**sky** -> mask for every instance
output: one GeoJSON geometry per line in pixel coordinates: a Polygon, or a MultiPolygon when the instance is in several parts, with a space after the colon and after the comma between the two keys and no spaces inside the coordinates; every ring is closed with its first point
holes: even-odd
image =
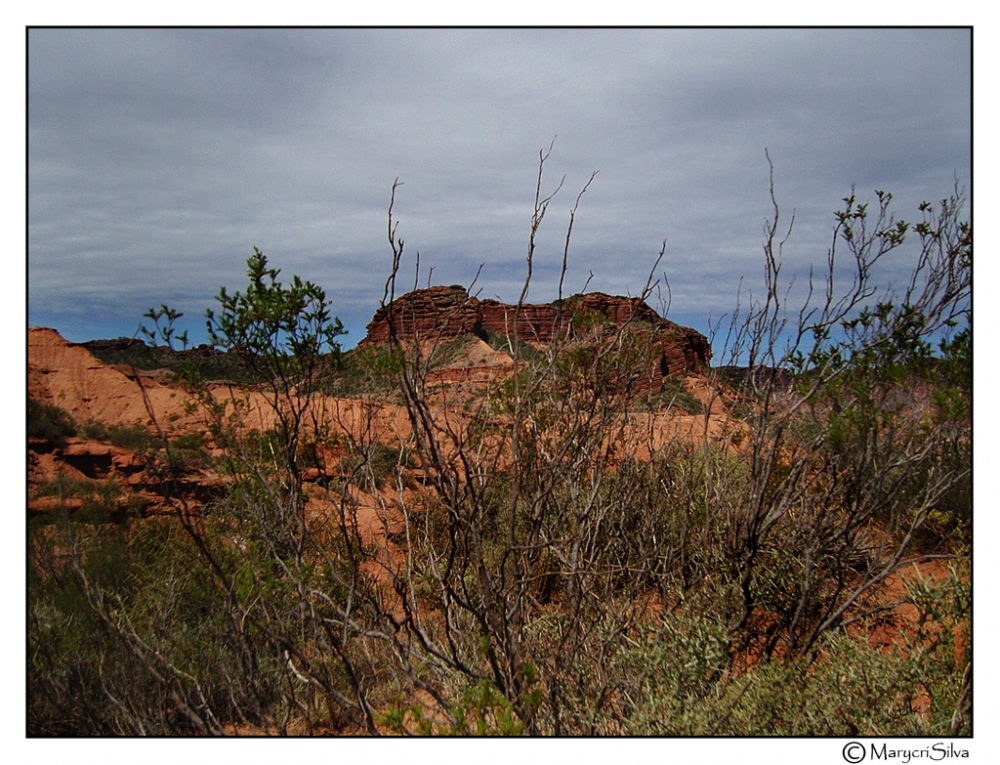
{"type": "MultiPolygon", "coordinates": [[[[347,330],[344,347],[358,343],[382,297],[391,262],[386,215],[393,183],[398,178],[393,214],[406,249],[398,291],[431,284],[472,284],[479,297],[515,302],[523,286],[540,151],[550,149],[540,185],[544,196],[562,184],[539,230],[529,302],[556,299],[570,209],[595,170],[575,216],[563,291],[639,295],[665,241],[667,250],[653,275],[662,289],[648,302],[673,320],[705,333],[762,285],[762,228],[771,211],[768,153],[783,225],[796,218],[784,255],[785,274],[803,284],[810,265],[825,264],[836,210],[854,186],[860,199],[874,199],[875,188],[893,192],[897,217],[914,221],[920,201],[936,201],[971,183],[971,36],[968,29],[181,29],[30,29],[27,40],[28,323],[56,328],[71,341],[134,335],[145,311],[163,303],[185,313],[180,322],[196,344],[205,340],[203,316],[221,287],[244,288],[246,260],[258,247],[287,282],[294,273],[321,285],[347,330]]],[[[879,274],[887,284],[901,283],[909,271],[904,252],[879,274]]]]}

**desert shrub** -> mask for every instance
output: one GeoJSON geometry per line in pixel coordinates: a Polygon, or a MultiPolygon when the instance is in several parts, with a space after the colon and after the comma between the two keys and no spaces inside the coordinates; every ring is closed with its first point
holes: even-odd
{"type": "Polygon", "coordinates": [[[657,412],[667,408],[674,408],[687,414],[694,415],[705,414],[705,405],[683,385],[683,378],[671,377],[665,377],[660,392],[651,392],[638,397],[636,401],[636,407],[642,410],[657,412]]]}
{"type": "MultiPolygon", "coordinates": [[[[286,287],[258,250],[247,262],[248,286],[245,292],[219,291],[219,312],[207,312],[212,346],[238,355],[256,383],[251,390],[235,390],[236,395],[221,400],[198,378],[189,379],[191,398],[206,417],[211,438],[225,453],[218,466],[230,476],[225,496],[204,509],[199,521],[178,501],[180,520],[206,562],[214,587],[227,595],[216,607],[221,618],[251,631],[255,642],[249,643],[243,628],[232,636],[248,662],[276,661],[276,671],[253,686],[256,713],[268,729],[287,731],[290,718],[310,731],[316,724],[333,731],[346,726],[375,732],[374,716],[368,700],[385,665],[379,665],[380,648],[361,644],[361,636],[392,629],[362,565],[376,554],[363,545],[358,532],[357,501],[344,484],[326,487],[333,512],[318,519],[307,513],[302,470],[321,463],[330,423],[317,393],[330,388],[340,368],[337,338],[343,331],[339,321],[330,317],[323,289],[294,277],[286,287]],[[250,393],[263,397],[265,411],[275,426],[262,430],[246,421],[257,406],[250,393]]],[[[212,722],[201,716],[207,732],[220,732],[219,720],[231,720],[232,705],[215,704],[197,687],[206,711],[217,715],[212,722]]],[[[165,308],[146,315],[158,323],[150,335],[168,340],[176,313],[165,308]]],[[[388,456],[370,440],[364,444],[379,470],[385,469],[388,456]]],[[[184,676],[173,669],[168,673],[180,682],[184,676]]]]}
{"type": "MultiPolygon", "coordinates": [[[[175,339],[173,332],[168,339],[154,331],[151,336],[140,331],[150,342],[139,339],[120,338],[110,341],[94,341],[83,343],[84,347],[98,359],[107,364],[121,365],[138,370],[169,370],[176,382],[195,377],[204,381],[226,381],[238,383],[249,383],[253,381],[251,374],[237,353],[224,353],[205,345],[192,348],[187,347],[186,336],[176,334],[176,341],[183,346],[179,349],[174,345],[175,339]]],[[[167,315],[162,308],[148,312],[145,317],[153,320],[164,319],[167,315]]],[[[173,322],[184,315],[172,311],[173,322]]]]}
{"type": "Polygon", "coordinates": [[[368,461],[371,468],[373,480],[376,486],[381,485],[389,478],[396,474],[397,470],[401,468],[412,467],[412,460],[408,452],[405,448],[390,446],[376,441],[372,446],[368,457],[368,461]]]}
{"type": "Polygon", "coordinates": [[[191,433],[176,437],[172,441],[172,445],[176,448],[190,450],[197,450],[202,449],[205,445],[205,441],[203,435],[199,433],[191,433]]]}
{"type": "Polygon", "coordinates": [[[112,426],[108,428],[109,440],[113,445],[130,449],[137,452],[144,452],[155,451],[163,447],[164,443],[162,439],[151,433],[145,428],[139,425],[131,426],[112,426]]]}
{"type": "Polygon", "coordinates": [[[206,448],[204,436],[199,433],[191,433],[179,436],[169,441],[169,448],[165,449],[164,454],[168,464],[174,471],[181,473],[192,472],[199,469],[212,466],[214,462],[206,448]]]}
{"type": "Polygon", "coordinates": [[[110,443],[115,446],[129,449],[138,453],[156,452],[164,447],[164,441],[144,426],[137,424],[127,426],[123,425],[111,425],[94,420],[89,420],[80,427],[80,435],[85,438],[110,443]]]}
{"type": "Polygon", "coordinates": [[[542,362],[545,358],[544,352],[527,343],[517,343],[511,337],[499,334],[491,330],[484,330],[485,336],[484,341],[494,350],[511,355],[517,360],[531,363],[542,362]]]}
{"type": "Polygon", "coordinates": [[[64,446],[67,438],[77,435],[77,427],[71,415],[66,411],[55,405],[28,397],[27,413],[28,437],[45,440],[58,447],[64,446]]]}
{"type": "Polygon", "coordinates": [[[388,347],[367,347],[354,349],[342,355],[334,370],[323,378],[318,392],[336,396],[389,395],[395,390],[395,374],[398,369],[398,358],[388,347]]]}
{"type": "Polygon", "coordinates": [[[219,589],[207,562],[175,519],[130,527],[110,526],[97,533],[83,534],[78,527],[49,526],[29,539],[28,735],[164,735],[222,733],[225,724],[245,724],[266,731],[271,720],[263,711],[281,703],[274,691],[280,681],[281,656],[251,622],[234,631],[226,592],[219,589]],[[70,560],[58,552],[67,545],[76,552],[70,560]]]}
{"type": "Polygon", "coordinates": [[[450,706],[451,720],[443,721],[427,717],[422,706],[408,702],[402,698],[394,699],[388,711],[379,716],[379,722],[390,732],[397,734],[414,734],[424,736],[523,736],[524,726],[515,713],[507,697],[501,693],[487,679],[476,684],[464,689],[459,698],[450,706]]]}
{"type": "MultiPolygon", "coordinates": [[[[763,675],[761,702],[790,716],[789,730],[831,731],[795,715],[806,674],[850,628],[875,624],[883,610],[877,594],[889,576],[926,554],[949,555],[948,537],[917,546],[933,514],[963,497],[971,466],[964,333],[968,307],[971,241],[958,194],[934,209],[924,205],[915,275],[903,295],[879,294],[869,280],[875,262],[902,245],[909,228],[888,214],[889,195],[878,192],[879,207],[873,215],[851,195],[837,214],[827,282],[818,303],[789,316],[781,296],[777,203],[765,239],[765,299],[733,318],[727,351],[754,369],[790,371],[744,376],[734,390],[742,399],[744,427],[710,437],[705,407],[705,438],[685,454],[674,445],[653,456],[647,473],[628,438],[631,413],[644,404],[632,395],[628,380],[643,350],[623,331],[606,345],[584,346],[582,337],[563,338],[490,392],[483,404],[462,410],[470,422],[461,432],[436,422],[424,366],[409,362],[399,370],[418,460],[430,474],[435,512],[408,521],[423,524],[425,546],[411,553],[423,592],[444,612],[444,631],[432,631],[410,601],[407,626],[451,668],[475,681],[484,675],[504,694],[528,733],[597,733],[625,723],[635,709],[609,702],[629,685],[618,664],[639,603],[653,592],[665,611],[696,600],[711,616],[711,623],[659,628],[658,637],[669,651],[695,639],[688,658],[714,656],[710,666],[694,662],[690,688],[676,665],[667,674],[677,685],[656,691],[667,698],[718,697],[716,679],[732,675],[737,657],[758,656],[763,675]],[[913,382],[937,375],[935,406],[922,408],[905,403],[913,382]],[[859,278],[840,289],[834,264],[845,248],[859,278]],[[523,668],[536,667],[541,704],[529,703],[523,668]],[[940,370],[962,370],[945,383],[940,370]]],[[[883,673],[880,727],[913,730],[914,662],[880,668],[873,655],[860,650],[838,654],[838,661],[883,673]]],[[[672,720],[664,733],[717,731],[722,705],[715,720],[659,710],[653,716],[672,720]]],[[[537,199],[529,250],[529,279],[535,234],[551,198],[537,199]]],[[[400,595],[417,573],[402,567],[393,572],[400,595]]],[[[708,382],[717,397],[732,391],[730,374],[708,382]]],[[[397,266],[403,253],[390,222],[390,240],[397,266]]],[[[763,717],[755,717],[742,730],[768,730],[763,717]]],[[[859,716],[838,731],[875,724],[859,716]]]]}
{"type": "Polygon", "coordinates": [[[109,427],[106,424],[94,419],[89,419],[80,427],[80,433],[82,437],[92,440],[110,442],[111,438],[109,427]]]}
{"type": "Polygon", "coordinates": [[[36,497],[70,497],[75,496],[82,490],[87,490],[97,482],[90,479],[78,479],[59,473],[37,488],[32,495],[36,497]]]}
{"type": "MultiPolygon", "coordinates": [[[[99,524],[104,523],[121,523],[128,517],[140,514],[140,502],[136,496],[124,492],[120,484],[114,479],[97,480],[72,478],[63,474],[58,474],[34,490],[33,497],[57,497],[61,500],[75,498],[81,501],[79,508],[68,517],[75,523],[99,524]]],[[[60,519],[58,511],[41,513],[34,521],[38,524],[58,523],[60,519]]],[[[64,501],[62,507],[64,511],[67,506],[64,501]]]]}
{"type": "Polygon", "coordinates": [[[956,575],[940,583],[918,582],[906,598],[920,607],[921,615],[917,622],[933,632],[933,641],[919,627],[909,633],[902,628],[898,644],[889,646],[874,644],[867,632],[840,632],[828,643],[826,651],[815,660],[799,655],[763,662],[735,662],[729,632],[709,588],[701,590],[694,600],[642,627],[618,657],[625,732],[632,735],[821,736],[942,736],[971,733],[971,704],[966,641],[958,650],[955,637],[967,635],[969,597],[968,582],[956,575]]]}

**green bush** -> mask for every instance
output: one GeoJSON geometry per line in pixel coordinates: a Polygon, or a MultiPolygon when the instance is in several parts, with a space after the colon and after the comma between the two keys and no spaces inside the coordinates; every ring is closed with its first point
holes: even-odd
{"type": "Polygon", "coordinates": [[[705,413],[705,405],[684,386],[683,378],[673,377],[665,377],[660,392],[645,394],[636,401],[636,406],[641,409],[655,412],[673,408],[690,415],[699,415],[705,413]]]}
{"type": "Polygon", "coordinates": [[[152,433],[147,428],[137,424],[128,426],[120,425],[110,425],[94,420],[88,420],[80,429],[80,435],[85,438],[110,443],[115,446],[126,448],[138,453],[156,452],[163,447],[164,441],[152,433]]]}
{"type": "MultiPolygon", "coordinates": [[[[166,519],[133,527],[106,526],[99,532],[81,532],[79,527],[48,526],[29,536],[28,663],[28,735],[175,735],[223,733],[225,724],[237,723],[277,730],[270,715],[276,682],[281,673],[279,656],[268,647],[266,636],[251,622],[234,632],[226,592],[219,589],[204,557],[176,520],[166,519]],[[70,562],[58,552],[68,545],[78,553],[70,562]]],[[[216,539],[207,539],[215,554],[222,554],[216,539]]]]}
{"type": "Polygon", "coordinates": [[[56,405],[45,403],[29,397],[27,409],[28,427],[28,437],[46,441],[58,447],[66,446],[66,439],[77,434],[77,427],[70,414],[56,405]]]}
{"type": "MultiPolygon", "coordinates": [[[[57,497],[64,502],[60,503],[63,509],[67,507],[65,500],[71,498],[80,499],[80,508],[68,516],[73,523],[101,524],[106,523],[123,523],[127,518],[141,515],[143,502],[137,495],[125,492],[115,479],[98,480],[73,478],[59,474],[34,490],[33,497],[57,497]]],[[[57,510],[38,514],[33,520],[35,524],[47,524],[60,522],[60,516],[57,510]]]]}
{"type": "Polygon", "coordinates": [[[386,347],[353,349],[342,355],[323,378],[318,390],[328,395],[348,397],[366,395],[386,395],[396,390],[395,378],[399,365],[399,358],[386,347]]]}

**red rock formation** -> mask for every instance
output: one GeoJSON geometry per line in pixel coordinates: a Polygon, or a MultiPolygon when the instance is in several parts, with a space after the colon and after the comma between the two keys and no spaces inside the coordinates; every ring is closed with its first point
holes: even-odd
{"type": "Polygon", "coordinates": [[[648,376],[643,376],[642,388],[660,389],[664,376],[693,371],[708,364],[711,352],[707,339],[695,330],[681,326],[662,318],[639,298],[627,298],[595,293],[571,297],[558,304],[525,304],[519,307],[488,299],[480,301],[458,286],[431,288],[412,292],[379,309],[367,329],[367,336],[359,345],[366,346],[384,343],[390,338],[390,315],[397,339],[405,341],[450,342],[465,334],[473,334],[482,339],[513,336],[536,345],[548,345],[560,338],[572,337],[608,338],[627,322],[647,344],[652,361],[648,376]]]}
{"type": "Polygon", "coordinates": [[[464,288],[440,286],[415,291],[396,299],[391,305],[380,307],[367,328],[367,335],[361,345],[376,345],[386,342],[390,336],[390,315],[397,338],[410,341],[450,342],[465,334],[479,332],[479,300],[469,296],[464,288]]]}
{"type": "Polygon", "coordinates": [[[545,305],[524,305],[518,310],[516,306],[506,305],[495,300],[487,299],[480,304],[482,325],[484,329],[500,337],[516,336],[524,340],[545,344],[550,343],[557,335],[557,322],[561,317],[553,306],[545,305]]]}

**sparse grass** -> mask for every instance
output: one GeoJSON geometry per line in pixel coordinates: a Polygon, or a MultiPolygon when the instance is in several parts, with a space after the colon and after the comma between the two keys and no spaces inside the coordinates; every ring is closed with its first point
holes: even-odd
{"type": "Polygon", "coordinates": [[[108,425],[94,420],[90,420],[80,427],[80,435],[85,438],[110,443],[115,446],[126,448],[138,453],[156,452],[164,446],[163,440],[139,424],[128,426],[108,425]]]}
{"type": "MultiPolygon", "coordinates": [[[[36,489],[33,494],[34,498],[55,497],[61,500],[65,510],[65,500],[76,499],[81,501],[80,508],[68,516],[73,522],[91,524],[122,523],[127,517],[134,517],[140,514],[142,502],[137,496],[124,492],[121,486],[113,479],[99,480],[73,478],[59,474],[36,489]]],[[[42,525],[59,522],[59,514],[55,512],[38,513],[33,519],[34,523],[42,525]]]]}
{"type": "Polygon", "coordinates": [[[350,480],[358,487],[366,490],[376,487],[386,487],[386,481],[395,477],[399,469],[413,467],[413,460],[410,451],[403,447],[395,447],[379,442],[374,442],[359,453],[351,455],[340,461],[340,475],[350,480]]]}
{"type": "Polygon", "coordinates": [[[33,494],[34,497],[70,497],[75,496],[82,491],[88,491],[96,484],[102,483],[89,479],[76,479],[60,473],[37,488],[33,494]]]}
{"type": "Polygon", "coordinates": [[[396,374],[400,362],[398,356],[385,347],[374,347],[356,348],[342,355],[334,369],[330,369],[318,383],[317,392],[329,395],[346,397],[370,394],[386,394],[394,391],[397,385],[396,374]]]}
{"type": "Polygon", "coordinates": [[[513,338],[486,330],[485,342],[494,350],[516,357],[515,361],[522,361],[530,364],[544,362],[546,358],[545,352],[524,341],[515,341],[513,338]]]}
{"type": "Polygon", "coordinates": [[[675,409],[690,415],[696,415],[703,414],[705,410],[704,404],[685,387],[683,377],[669,376],[663,378],[662,387],[659,392],[651,392],[638,396],[635,403],[639,411],[663,411],[669,408],[675,409]]]}

